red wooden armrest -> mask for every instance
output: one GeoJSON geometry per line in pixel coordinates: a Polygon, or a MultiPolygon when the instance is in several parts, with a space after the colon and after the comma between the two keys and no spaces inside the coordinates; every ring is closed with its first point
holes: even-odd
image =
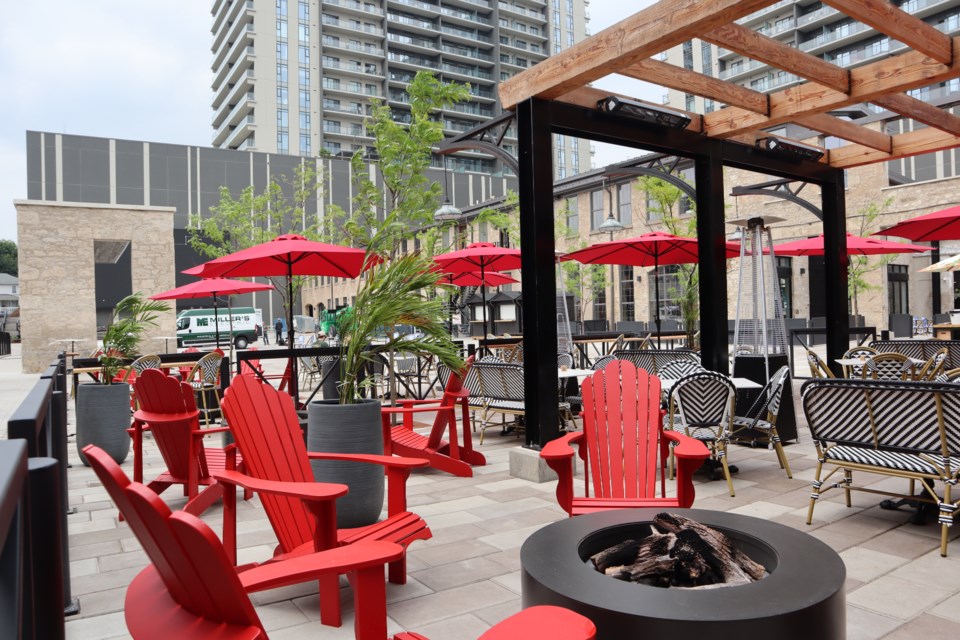
{"type": "Polygon", "coordinates": [[[664,439],[675,443],[674,452],[677,462],[677,497],[682,508],[690,508],[694,502],[695,492],[692,479],[694,473],[710,455],[708,450],[704,443],[689,436],[664,429],[662,433],[664,439]]]}
{"type": "Polygon", "coordinates": [[[164,413],[152,412],[140,409],[134,413],[134,420],[140,421],[148,423],[153,422],[170,422],[182,420],[188,420],[199,416],[199,409],[190,412],[178,413],[164,413]]]}
{"type": "Polygon", "coordinates": [[[191,434],[196,435],[203,436],[211,434],[226,432],[230,431],[230,427],[212,427],[208,428],[203,428],[192,430],[191,434]]]}
{"type": "Polygon", "coordinates": [[[308,458],[313,459],[338,460],[362,462],[377,464],[390,468],[408,469],[429,466],[429,461],[425,459],[395,456],[376,455],[372,454],[343,454],[323,452],[308,452],[308,458]]]}
{"type": "Polygon", "coordinates": [[[223,471],[214,471],[210,474],[218,480],[227,484],[234,485],[260,493],[268,493],[290,497],[299,498],[306,501],[316,501],[333,500],[348,493],[348,487],[342,484],[311,482],[281,482],[257,479],[239,472],[227,470],[223,471]]]}
{"type": "Polygon", "coordinates": [[[574,432],[561,437],[547,443],[540,452],[540,456],[546,460],[561,460],[573,456],[575,452],[571,445],[578,442],[584,436],[583,432],[574,432]]]}
{"type": "Polygon", "coordinates": [[[454,410],[454,407],[450,406],[443,406],[438,403],[433,403],[433,406],[412,406],[390,407],[384,407],[380,410],[385,414],[404,414],[413,413],[434,412],[442,410],[454,410]]]}
{"type": "Polygon", "coordinates": [[[327,574],[343,574],[356,570],[380,565],[400,559],[404,552],[403,547],[396,543],[384,541],[364,541],[307,555],[293,557],[288,559],[257,566],[237,574],[246,592],[255,592],[308,581],[312,578],[327,574]]]}

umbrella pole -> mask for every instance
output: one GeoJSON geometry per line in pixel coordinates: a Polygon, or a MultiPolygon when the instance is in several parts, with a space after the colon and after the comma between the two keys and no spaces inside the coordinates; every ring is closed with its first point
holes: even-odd
{"type": "Polygon", "coordinates": [[[660,336],[661,332],[660,307],[659,309],[660,296],[659,283],[658,257],[655,253],[654,257],[655,261],[654,277],[655,287],[655,320],[657,339],[657,349],[661,348],[660,336]]]}
{"type": "Polygon", "coordinates": [[[485,279],[485,266],[483,262],[481,262],[481,284],[480,284],[482,296],[482,300],[483,308],[482,306],[483,322],[483,333],[482,340],[487,340],[488,330],[487,319],[488,313],[486,297],[486,293],[484,285],[485,279]]]}
{"type": "Polygon", "coordinates": [[[229,347],[230,361],[233,362],[234,354],[233,324],[232,315],[232,304],[230,296],[227,296],[228,305],[228,309],[229,347]]]}
{"type": "Polygon", "coordinates": [[[287,277],[288,293],[288,309],[287,314],[288,328],[288,348],[290,356],[290,369],[291,373],[290,388],[290,393],[293,399],[295,408],[299,409],[298,369],[297,360],[294,356],[293,300],[292,264],[288,259],[288,273],[287,277]]]}
{"type": "Polygon", "coordinates": [[[217,294],[218,293],[214,292],[213,297],[215,316],[215,339],[216,343],[215,348],[219,348],[220,344],[219,326],[218,311],[218,303],[217,294]]]}

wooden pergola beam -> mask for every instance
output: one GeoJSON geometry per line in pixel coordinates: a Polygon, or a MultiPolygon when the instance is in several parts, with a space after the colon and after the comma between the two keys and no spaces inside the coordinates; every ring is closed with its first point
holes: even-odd
{"type": "Polygon", "coordinates": [[[927,125],[955,135],[960,135],[960,118],[938,107],[931,105],[911,96],[904,94],[893,94],[874,100],[874,104],[883,108],[927,125]]]}
{"type": "Polygon", "coordinates": [[[849,168],[953,148],[960,146],[960,137],[937,129],[926,128],[918,130],[893,136],[893,148],[891,153],[886,153],[865,147],[861,145],[850,145],[829,150],[829,164],[836,168],[849,168]]]}
{"type": "Polygon", "coordinates": [[[646,81],[666,87],[709,98],[728,105],[740,107],[756,113],[769,114],[769,103],[767,94],[711,77],[701,73],[686,69],[664,62],[652,59],[647,59],[636,62],[618,72],[622,75],[646,81]]]}
{"type": "Polygon", "coordinates": [[[533,97],[553,99],[667,49],[771,4],[771,0],[662,0],[589,38],[546,59],[499,85],[499,92],[502,109],[513,109],[520,102],[533,97]]]}
{"type": "Polygon", "coordinates": [[[733,23],[721,26],[701,36],[702,39],[778,69],[788,70],[796,75],[845,93],[849,91],[850,85],[849,71],[792,47],[745,27],[733,23]]]}
{"type": "Polygon", "coordinates": [[[888,0],[823,0],[823,3],[860,22],[866,24],[920,52],[944,64],[951,64],[953,60],[953,48],[951,38],[924,21],[904,11],[888,0]]]}
{"type": "Polygon", "coordinates": [[[704,116],[704,132],[711,136],[726,138],[754,129],[770,127],[803,117],[863,102],[873,102],[889,94],[925,86],[960,76],[960,66],[957,62],[947,65],[937,62],[917,51],[910,51],[850,70],[851,88],[849,93],[844,93],[815,82],[809,82],[770,94],[770,116],[763,116],[734,106],[704,116]]]}
{"type": "Polygon", "coordinates": [[[837,137],[869,148],[888,153],[892,151],[893,147],[892,137],[888,135],[827,114],[816,114],[796,119],[797,123],[819,132],[837,137]]]}

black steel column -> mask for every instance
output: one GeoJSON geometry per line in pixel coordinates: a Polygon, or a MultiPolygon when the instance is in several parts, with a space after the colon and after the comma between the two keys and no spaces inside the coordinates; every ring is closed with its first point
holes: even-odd
{"type": "Polygon", "coordinates": [[[836,169],[832,174],[832,180],[827,180],[822,183],[822,202],[824,238],[826,323],[827,364],[840,377],[842,368],[834,361],[843,356],[849,346],[848,287],[848,261],[846,236],[844,172],[836,169]]]}
{"type": "Polygon", "coordinates": [[[723,164],[718,145],[712,145],[710,153],[695,157],[695,175],[697,198],[697,230],[699,258],[699,286],[701,357],[703,365],[710,370],[725,373],[729,372],[727,315],[728,311],[725,245],[723,164]]]}
{"type": "Polygon", "coordinates": [[[520,233],[522,252],[522,298],[524,353],[525,432],[526,447],[538,448],[559,436],[557,356],[556,284],[553,200],[553,171],[550,103],[535,99],[529,99],[517,105],[516,114],[518,128],[520,233]]]}
{"type": "MultiPolygon", "coordinates": [[[[933,316],[942,312],[941,285],[941,273],[931,273],[932,296],[932,311],[930,319],[930,325],[934,324],[933,316]]],[[[935,241],[930,243],[932,248],[931,255],[931,265],[940,261],[940,241],[935,241]]],[[[952,298],[951,298],[951,309],[953,305],[952,298]]]]}

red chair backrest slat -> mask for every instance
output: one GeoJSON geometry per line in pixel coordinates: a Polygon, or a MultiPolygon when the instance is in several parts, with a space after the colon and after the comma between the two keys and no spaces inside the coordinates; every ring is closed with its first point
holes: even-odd
{"type": "MultiPolygon", "coordinates": [[[[221,402],[221,408],[239,447],[248,474],[257,478],[288,482],[310,482],[314,481],[297,415],[290,397],[261,382],[249,373],[235,377],[221,402]]],[[[278,538],[283,551],[288,552],[313,539],[312,533],[315,519],[298,499],[263,493],[261,501],[278,538]]]]}
{"type": "MultiPolygon", "coordinates": [[[[476,356],[471,355],[465,362],[464,367],[458,371],[451,371],[440,402],[440,407],[455,407],[457,400],[457,394],[462,390],[465,377],[476,356]]],[[[448,411],[437,412],[428,440],[428,448],[434,450],[440,447],[440,443],[445,434],[447,426],[450,420],[456,420],[455,415],[448,411]]]]}
{"type": "Polygon", "coordinates": [[[636,368],[630,361],[615,360],[583,382],[584,427],[595,496],[610,498],[655,498],[657,461],[660,430],[660,381],[645,370],[636,368]]]}
{"type": "MultiPolygon", "coordinates": [[[[162,370],[150,369],[141,374],[134,385],[134,389],[140,408],[145,411],[158,414],[182,415],[197,412],[194,390],[189,384],[178,381],[175,377],[167,375],[162,370]]],[[[171,474],[183,478],[187,477],[190,464],[199,465],[198,478],[203,479],[209,475],[202,446],[197,448],[196,456],[191,459],[190,450],[191,431],[199,428],[199,416],[195,414],[192,418],[182,419],[159,420],[149,424],[162,456],[171,474]]]]}

